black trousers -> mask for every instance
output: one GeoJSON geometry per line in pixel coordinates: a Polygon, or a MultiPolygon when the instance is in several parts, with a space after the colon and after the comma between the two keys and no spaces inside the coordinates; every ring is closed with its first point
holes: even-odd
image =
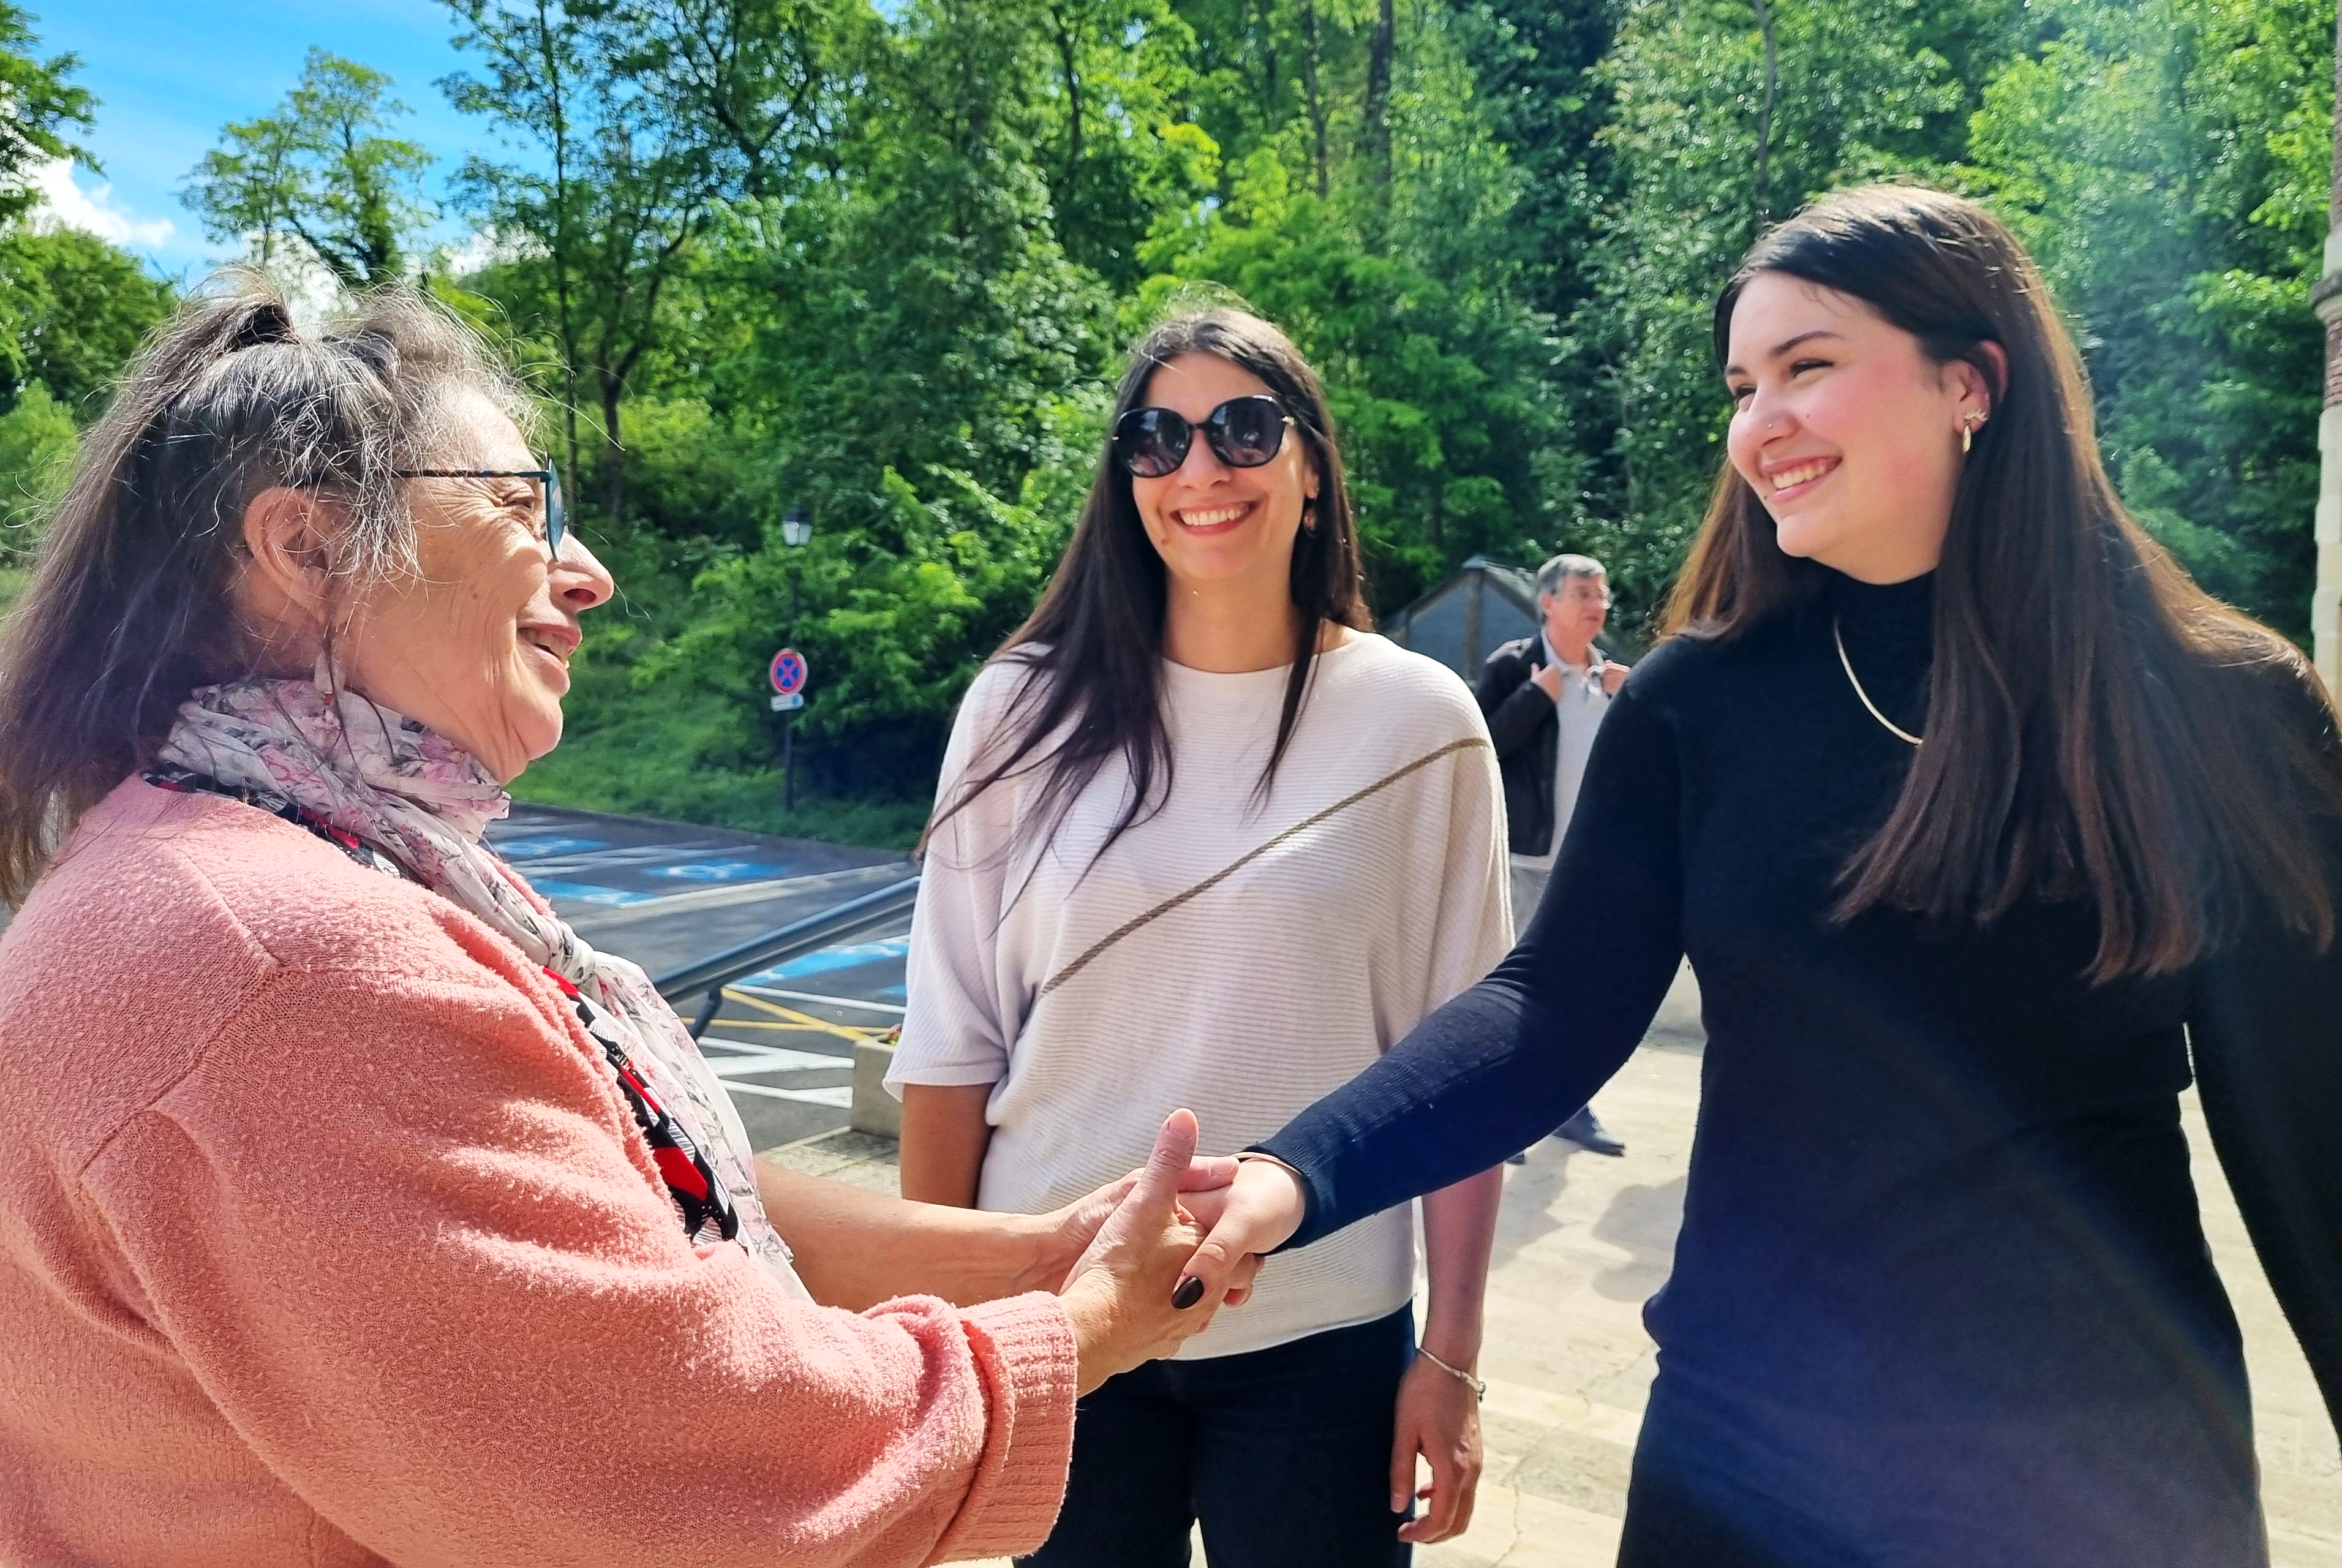
{"type": "Polygon", "coordinates": [[[1406,1568],[1412,1550],[1395,1536],[1407,1514],[1390,1512],[1388,1474],[1397,1385],[1414,1353],[1412,1308],[1367,1323],[1326,1332],[1266,1350],[1199,1361],[1157,1362],[1110,1380],[1077,1405],[1069,1487],[1057,1523],[1048,1541],[1025,1563],[1035,1568],[1185,1568],[1190,1561],[1190,1529],[1199,1520],[1210,1568],[1406,1568]]]}

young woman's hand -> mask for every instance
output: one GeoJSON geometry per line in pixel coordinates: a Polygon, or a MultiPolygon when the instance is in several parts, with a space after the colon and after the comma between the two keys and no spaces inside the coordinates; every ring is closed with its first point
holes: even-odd
{"type": "Polygon", "coordinates": [[[1242,1302],[1261,1257],[1281,1244],[1297,1230],[1306,1215],[1306,1198],[1298,1177],[1289,1168],[1274,1161],[1256,1158],[1238,1161],[1231,1181],[1223,1188],[1188,1193],[1188,1207],[1210,1227],[1209,1235],[1188,1262],[1181,1280],[1199,1280],[1206,1294],[1226,1293],[1230,1302],[1242,1302]]]}
{"type": "Polygon", "coordinates": [[[1399,1539],[1414,1543],[1432,1543],[1463,1533],[1469,1525],[1483,1463],[1478,1401],[1474,1390],[1426,1358],[1418,1355],[1403,1377],[1396,1400],[1396,1423],[1390,1472],[1392,1511],[1401,1513],[1414,1496],[1426,1502],[1424,1513],[1398,1528],[1399,1539]],[[1417,1454],[1428,1462],[1432,1474],[1430,1485],[1416,1491],[1417,1454]]]}
{"type": "Polygon", "coordinates": [[[1194,1114],[1182,1108],[1166,1119],[1146,1165],[1132,1182],[1128,1193],[1097,1230],[1060,1293],[1074,1328],[1078,1359],[1077,1386],[1085,1394],[1116,1374],[1170,1353],[1207,1324],[1231,1284],[1248,1284],[1255,1259],[1210,1285],[1180,1283],[1203,1232],[1179,1210],[1178,1189],[1190,1166],[1198,1135],[1194,1114]]]}

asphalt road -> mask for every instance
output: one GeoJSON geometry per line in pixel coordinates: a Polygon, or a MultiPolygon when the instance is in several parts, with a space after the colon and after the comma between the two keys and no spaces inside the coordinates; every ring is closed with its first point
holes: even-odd
{"type": "MultiPolygon", "coordinates": [[[[726,948],[911,874],[906,858],[896,854],[558,808],[516,805],[508,818],[490,828],[489,840],[589,943],[658,974],[726,948]]],[[[755,1148],[766,1149],[845,1126],[850,1107],[851,1056],[855,1039],[895,1025],[902,1014],[908,916],[896,925],[748,978],[732,988],[701,1044],[729,1087],[755,1148]]]]}

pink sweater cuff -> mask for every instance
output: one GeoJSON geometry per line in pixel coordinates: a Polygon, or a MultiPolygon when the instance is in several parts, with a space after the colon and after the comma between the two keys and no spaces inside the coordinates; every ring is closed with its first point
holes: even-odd
{"type": "Polygon", "coordinates": [[[985,1450],[961,1512],[936,1547],[933,1561],[1025,1554],[1038,1547],[1053,1528],[1067,1483],[1076,1393],[1077,1355],[1070,1322],[1056,1294],[1037,1292],[966,1308],[960,1315],[991,1406],[985,1450]]]}

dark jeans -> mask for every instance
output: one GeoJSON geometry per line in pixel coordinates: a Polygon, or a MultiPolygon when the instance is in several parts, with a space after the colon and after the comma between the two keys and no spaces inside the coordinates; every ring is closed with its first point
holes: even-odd
{"type": "Polygon", "coordinates": [[[1154,1363],[1113,1379],[1078,1403],[1067,1495],[1052,1536],[1025,1563],[1035,1568],[1186,1568],[1192,1525],[1199,1520],[1210,1568],[1406,1568],[1412,1549],[1395,1536],[1406,1515],[1390,1513],[1388,1475],[1397,1385],[1414,1353],[1413,1313],[1409,1307],[1371,1323],[1327,1332],[1263,1351],[1197,1361],[1154,1363]]]}

